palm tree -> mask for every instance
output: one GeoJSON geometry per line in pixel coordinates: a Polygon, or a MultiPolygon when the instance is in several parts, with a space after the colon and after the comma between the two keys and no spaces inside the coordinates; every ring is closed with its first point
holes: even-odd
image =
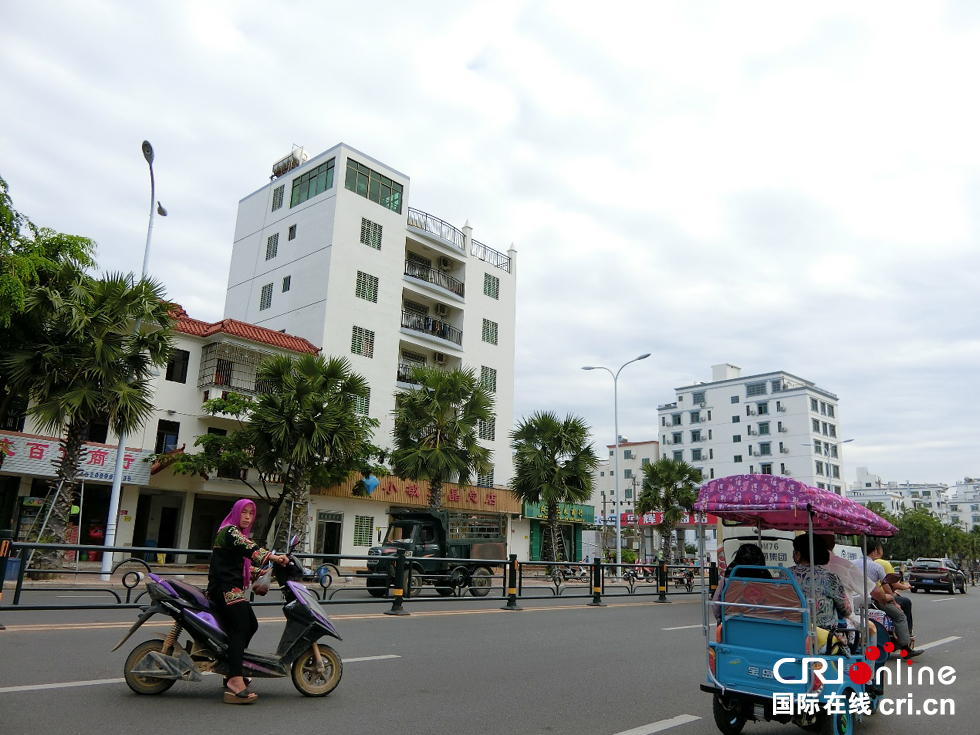
{"type": "Polygon", "coordinates": [[[492,451],[478,443],[478,427],[480,423],[493,421],[493,396],[470,369],[445,370],[434,367],[418,366],[413,368],[410,378],[418,387],[405,393],[397,394],[394,415],[392,466],[397,477],[430,481],[430,509],[435,510],[442,508],[442,484],[455,478],[460,487],[467,484],[472,476],[490,472],[492,451]]]}
{"type": "Polygon", "coordinates": [[[362,463],[371,450],[370,439],[378,421],[358,413],[356,404],[370,395],[366,379],[353,371],[349,362],[343,358],[307,354],[296,359],[287,355],[272,356],[262,363],[257,372],[257,384],[266,391],[254,401],[245,429],[248,443],[252,448],[254,465],[262,474],[282,476],[283,491],[269,514],[273,517],[284,507],[292,514],[289,522],[281,523],[275,541],[278,548],[284,548],[289,526],[298,531],[305,528],[311,486],[330,486],[343,480],[362,463]]]}
{"type": "MultiPolygon", "coordinates": [[[[47,533],[60,542],[64,542],[86,438],[91,424],[104,421],[115,434],[133,432],[143,426],[154,408],[150,383],[155,368],[166,364],[171,350],[172,304],[165,301],[162,286],[149,278],[135,282],[132,275],[107,274],[97,281],[76,268],[68,277],[60,280],[64,288],[39,287],[27,300],[27,312],[38,317],[41,326],[32,343],[4,357],[3,367],[15,389],[28,396],[33,404],[28,412],[36,418],[40,430],[61,434],[63,451],[52,486],[55,493],[47,533]]],[[[47,559],[57,567],[57,552],[47,559]]]]}
{"type": "Polygon", "coordinates": [[[593,491],[593,473],[598,466],[599,460],[589,439],[590,427],[582,418],[569,414],[563,421],[553,412],[538,412],[521,421],[511,435],[511,444],[514,451],[515,469],[512,491],[524,502],[541,503],[546,506],[548,530],[541,553],[545,561],[561,561],[563,545],[559,543],[558,526],[558,503],[580,503],[589,499],[593,491]]]}
{"type": "Polygon", "coordinates": [[[681,460],[674,460],[667,457],[663,457],[657,461],[643,466],[644,477],[641,494],[636,503],[636,513],[640,515],[652,512],[663,512],[663,521],[656,526],[661,536],[661,549],[664,559],[669,562],[672,558],[673,532],[683,515],[691,512],[697,499],[697,488],[701,481],[701,476],[699,471],[681,460]]]}

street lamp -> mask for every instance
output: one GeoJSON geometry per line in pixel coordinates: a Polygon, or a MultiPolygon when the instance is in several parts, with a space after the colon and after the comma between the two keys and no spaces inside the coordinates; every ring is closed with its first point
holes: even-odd
{"type": "MultiPolygon", "coordinates": [[[[122,468],[125,451],[126,431],[119,434],[117,449],[104,541],[105,546],[114,546],[115,540],[119,505],[120,501],[122,468]]],[[[154,152],[151,144],[145,139],[142,144],[142,151],[149,168],[151,186],[150,213],[141,276],[144,280],[147,274],[154,215],[158,213],[162,216],[167,216],[167,211],[155,198],[155,181],[153,171],[154,152]]],[[[108,581],[111,576],[113,556],[111,552],[105,552],[102,557],[101,576],[102,581],[108,581]]],[[[138,319],[134,326],[134,334],[139,331],[140,323],[138,319]]]]}
{"type": "Polygon", "coordinates": [[[651,353],[645,353],[625,363],[614,373],[609,368],[602,366],[583,366],[582,370],[593,370],[598,369],[605,370],[612,375],[614,382],[614,416],[615,448],[615,495],[616,533],[616,546],[618,570],[621,574],[622,555],[620,496],[619,450],[620,438],[618,427],[618,378],[621,371],[629,364],[648,358],[651,353]]]}
{"type": "MultiPolygon", "coordinates": [[[[838,441],[825,441],[818,439],[817,441],[822,441],[827,448],[822,451],[817,448],[817,452],[821,452],[821,456],[826,456],[828,460],[832,457],[829,452],[829,447],[832,446],[836,448],[845,443],[851,443],[854,439],[849,439],[838,441]]],[[[826,468],[828,481],[827,484],[827,490],[833,491],[831,466],[829,461],[824,462],[826,468]]],[[[801,445],[804,446],[815,448],[815,444],[808,443],[801,445]]],[[[843,478],[842,481],[842,490],[841,494],[843,495],[843,478]]]]}

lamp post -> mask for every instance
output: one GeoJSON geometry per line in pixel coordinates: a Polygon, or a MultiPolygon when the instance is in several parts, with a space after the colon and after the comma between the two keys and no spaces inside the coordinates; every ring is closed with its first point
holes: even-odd
{"type": "Polygon", "coordinates": [[[615,492],[616,536],[617,570],[621,574],[622,557],[620,495],[619,452],[620,437],[618,429],[618,378],[621,371],[629,364],[648,358],[651,353],[645,353],[625,363],[614,373],[609,368],[602,366],[583,366],[582,370],[590,370],[599,369],[608,371],[614,380],[614,416],[615,448],[615,492]]]}
{"type": "MultiPolygon", "coordinates": [[[[122,468],[125,451],[126,432],[122,431],[119,436],[112,484],[111,489],[104,542],[105,546],[113,546],[115,542],[118,513],[120,501],[122,468]]],[[[151,240],[154,220],[154,216],[157,212],[162,216],[167,216],[167,212],[155,198],[155,183],[153,170],[154,152],[151,144],[145,139],[142,144],[142,151],[149,168],[151,187],[151,195],[149,221],[142,265],[141,277],[145,279],[147,275],[151,240]]],[[[113,556],[111,552],[105,552],[102,557],[101,576],[102,581],[108,581],[112,570],[113,556]]],[[[138,319],[134,326],[134,333],[139,331],[140,323],[138,319]]]]}
{"type": "MultiPolygon", "coordinates": [[[[831,465],[829,461],[831,457],[829,447],[839,447],[840,445],[854,441],[853,438],[839,441],[823,441],[826,448],[821,451],[820,449],[816,450],[823,456],[828,458],[824,463],[827,475],[827,490],[833,492],[831,465]]],[[[807,443],[802,446],[815,447],[814,444],[807,443]]],[[[842,490],[840,494],[843,495],[843,478],[842,481],[842,490]]],[[[838,456],[839,461],[842,458],[838,456]]],[[[824,440],[814,440],[817,441],[822,441],[824,440]]]]}

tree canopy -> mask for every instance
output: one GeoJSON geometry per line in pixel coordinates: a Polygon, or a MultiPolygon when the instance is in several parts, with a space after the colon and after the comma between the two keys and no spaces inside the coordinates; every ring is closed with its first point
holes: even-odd
{"type": "Polygon", "coordinates": [[[701,481],[701,476],[698,470],[683,461],[664,457],[643,467],[644,476],[641,493],[636,503],[636,513],[640,515],[652,512],[663,512],[663,521],[656,526],[661,537],[661,549],[665,559],[670,560],[672,556],[674,529],[684,514],[691,512],[697,499],[697,488],[701,481]]]}

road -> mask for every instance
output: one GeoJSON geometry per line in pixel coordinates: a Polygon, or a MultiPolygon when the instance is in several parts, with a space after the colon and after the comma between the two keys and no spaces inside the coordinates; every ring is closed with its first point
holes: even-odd
{"type": "MultiPolygon", "coordinates": [[[[253,706],[232,708],[221,703],[219,678],[207,676],[201,684],[178,682],[167,694],[138,698],[120,681],[122,664],[133,642],[110,654],[136,616],[134,611],[0,611],[0,689],[0,734],[169,733],[204,731],[211,735],[284,732],[474,734],[588,733],[592,735],[641,735],[657,732],[685,735],[715,734],[710,697],[698,690],[704,671],[700,608],[694,598],[666,604],[620,597],[607,599],[609,606],[595,609],[576,601],[526,601],[522,612],[502,612],[500,598],[457,602],[442,599],[425,605],[406,603],[410,617],[387,617],[377,605],[331,607],[330,614],[345,640],[335,644],[345,661],[344,678],[335,692],[323,699],[304,699],[287,680],[258,680],[254,686],[261,698],[253,706]]],[[[915,663],[955,667],[956,679],[950,686],[901,686],[900,696],[948,698],[955,702],[955,716],[874,715],[860,724],[857,731],[877,735],[976,733],[980,728],[975,695],[980,668],[977,655],[979,590],[971,587],[969,595],[914,595],[918,644],[934,644],[915,663]]],[[[278,608],[259,608],[261,625],[252,648],[273,651],[281,629],[278,608]]],[[[803,731],[776,723],[749,723],[743,732],[765,734],[803,731]]],[[[165,621],[158,625],[135,640],[166,634],[165,621]]]]}

